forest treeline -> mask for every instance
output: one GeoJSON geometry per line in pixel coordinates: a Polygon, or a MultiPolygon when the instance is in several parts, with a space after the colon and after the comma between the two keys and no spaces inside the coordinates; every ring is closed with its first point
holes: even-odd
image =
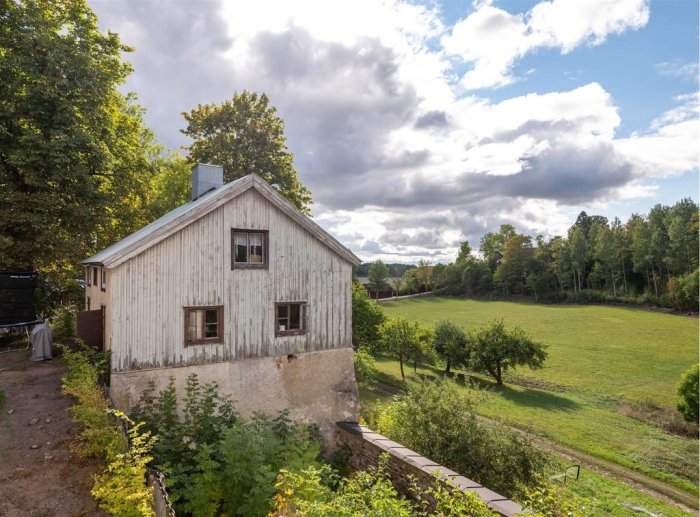
{"type": "Polygon", "coordinates": [[[382,267],[376,263],[368,269],[371,287],[381,290],[388,287],[401,294],[433,290],[444,294],[480,297],[532,297],[535,301],[592,303],[599,302],[615,302],[654,305],[698,311],[698,204],[686,197],[671,206],[657,204],[646,214],[634,214],[624,223],[616,217],[612,222],[605,217],[581,212],[565,236],[558,235],[548,239],[541,235],[535,237],[517,232],[511,224],[501,224],[499,231],[486,233],[479,242],[478,253],[466,242],[462,243],[455,263],[431,265],[422,260],[415,268],[406,269],[400,281],[386,279],[386,285],[381,285],[382,267]]]}

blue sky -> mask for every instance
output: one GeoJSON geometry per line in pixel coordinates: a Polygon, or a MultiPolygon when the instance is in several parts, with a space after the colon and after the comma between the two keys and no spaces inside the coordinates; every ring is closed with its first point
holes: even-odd
{"type": "Polygon", "coordinates": [[[689,0],[586,0],[413,2],[399,0],[215,2],[93,0],[102,27],[114,30],[137,51],[128,56],[136,69],[124,89],[136,92],[147,111],[146,119],[165,145],[176,150],[189,143],[179,131],[185,125],[180,113],[203,103],[219,102],[244,89],[266,92],[282,117],[301,181],[314,193],[314,218],[365,260],[380,257],[386,261],[453,260],[461,239],[476,245],[481,235],[507,221],[526,233],[552,235],[564,232],[582,210],[625,220],[632,212],[645,212],[656,203],[670,204],[683,197],[698,198],[698,2],[689,0]]]}

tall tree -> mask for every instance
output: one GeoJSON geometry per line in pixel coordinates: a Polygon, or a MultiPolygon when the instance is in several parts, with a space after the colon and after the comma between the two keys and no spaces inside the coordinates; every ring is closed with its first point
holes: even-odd
{"type": "Polygon", "coordinates": [[[387,279],[389,275],[389,268],[378,258],[372,265],[369,270],[368,277],[369,286],[376,292],[377,297],[379,296],[379,292],[387,289],[388,286],[387,279]]]}
{"type": "Polygon", "coordinates": [[[213,104],[200,105],[188,113],[183,113],[188,125],[182,132],[194,141],[188,148],[191,161],[217,164],[224,167],[224,180],[228,182],[252,173],[258,174],[275,188],[298,208],[308,214],[310,210],[311,194],[300,182],[293,164],[293,156],[287,149],[283,120],[277,115],[275,107],[270,105],[267,95],[244,91],[219,105],[213,104]]]}
{"type": "Polygon", "coordinates": [[[482,255],[487,262],[492,272],[495,272],[501,260],[503,253],[503,247],[507,239],[515,235],[515,228],[509,224],[502,224],[499,229],[498,233],[489,232],[482,237],[480,241],[480,251],[482,255]]]}
{"type": "Polygon", "coordinates": [[[131,97],[124,96],[117,89],[132,69],[120,57],[129,50],[114,33],[101,34],[95,16],[84,0],[1,0],[0,9],[0,163],[0,267],[36,268],[54,283],[64,282],[76,276],[75,263],[97,248],[111,243],[144,222],[150,171],[149,160],[156,151],[152,143],[152,134],[144,127],[140,109],[131,97]]]}
{"type": "Polygon", "coordinates": [[[575,283],[578,291],[581,291],[585,275],[588,255],[588,243],[583,231],[580,226],[574,225],[570,233],[569,244],[572,262],[575,268],[576,279],[575,283]]]}
{"type": "Polygon", "coordinates": [[[526,274],[534,254],[531,237],[526,235],[517,234],[508,238],[504,243],[501,261],[494,275],[494,281],[501,283],[504,287],[506,295],[512,290],[523,295],[525,290],[526,274]]]}

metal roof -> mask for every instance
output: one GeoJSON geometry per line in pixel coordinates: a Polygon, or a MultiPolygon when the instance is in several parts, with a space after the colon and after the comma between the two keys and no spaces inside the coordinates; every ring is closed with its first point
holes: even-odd
{"type": "Polygon", "coordinates": [[[255,174],[250,174],[220,187],[205,194],[197,199],[175,209],[146,226],[79,263],[86,265],[98,265],[110,268],[117,266],[142,252],[246,191],[253,188],[332,250],[352,264],[359,265],[361,260],[311,219],[303,214],[264,180],[255,174]]]}

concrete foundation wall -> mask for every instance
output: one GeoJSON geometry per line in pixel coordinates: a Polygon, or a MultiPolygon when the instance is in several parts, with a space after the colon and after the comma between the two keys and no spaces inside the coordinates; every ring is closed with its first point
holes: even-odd
{"type": "Polygon", "coordinates": [[[153,369],[128,372],[111,372],[110,393],[114,406],[126,411],[136,404],[151,380],[155,383],[156,393],[166,387],[170,377],[174,377],[179,397],[183,395],[187,376],[196,372],[201,384],[216,382],[222,394],[230,394],[234,400],[234,405],[245,417],[256,411],[263,411],[273,416],[279,411],[288,408],[292,418],[318,425],[326,446],[331,449],[335,447],[336,422],[341,421],[357,422],[359,416],[358,395],[354,372],[352,347],[291,355],[254,358],[200,365],[153,369]]]}

